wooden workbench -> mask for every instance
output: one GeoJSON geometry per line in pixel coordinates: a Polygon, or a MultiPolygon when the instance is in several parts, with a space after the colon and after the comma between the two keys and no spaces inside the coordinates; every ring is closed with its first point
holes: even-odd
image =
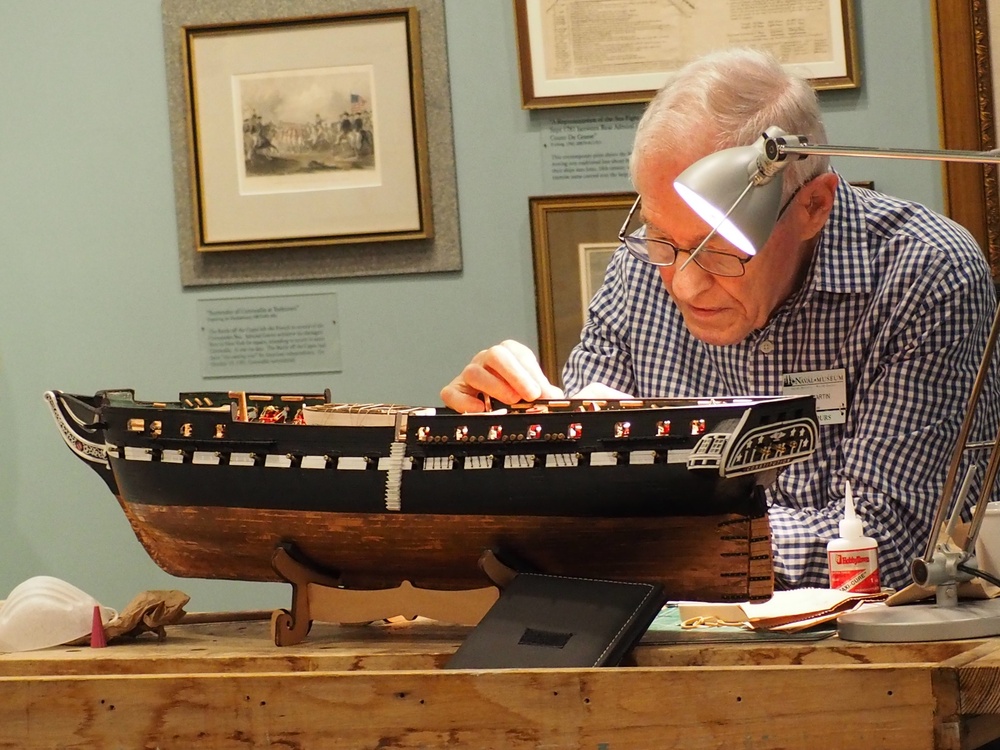
{"type": "Polygon", "coordinates": [[[867,748],[973,748],[1000,734],[1000,639],[900,645],[851,644],[835,639],[796,643],[639,645],[632,653],[629,666],[599,669],[456,671],[440,669],[469,629],[420,622],[344,627],[317,623],[303,643],[279,649],[272,644],[266,622],[171,626],[164,642],[148,634],[136,641],[102,649],[64,648],[0,656],[0,747],[5,748],[330,748],[593,748],[867,748]]]}

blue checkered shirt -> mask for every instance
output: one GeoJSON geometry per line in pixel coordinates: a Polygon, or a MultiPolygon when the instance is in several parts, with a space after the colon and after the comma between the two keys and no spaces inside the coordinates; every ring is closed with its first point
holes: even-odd
{"type": "MultiPolygon", "coordinates": [[[[635,259],[619,247],[590,306],[580,343],[572,352],[562,375],[568,394],[596,380],[639,397],[781,395],[783,374],[845,369],[848,410],[844,424],[823,424],[816,454],[782,471],[768,493],[776,582],[783,587],[828,585],[826,543],[837,535],[842,516],[845,478],[850,481],[866,534],[877,539],[883,586],[900,587],[910,582],[909,562],[924,551],[994,310],[994,290],[983,252],[962,228],[923,207],[852,186],[841,179],[830,219],[822,232],[805,284],[773,314],[767,325],[736,345],[712,346],[693,338],[654,267],[635,259]]],[[[1000,402],[993,382],[982,398],[974,437],[993,437],[1000,402]]]]}

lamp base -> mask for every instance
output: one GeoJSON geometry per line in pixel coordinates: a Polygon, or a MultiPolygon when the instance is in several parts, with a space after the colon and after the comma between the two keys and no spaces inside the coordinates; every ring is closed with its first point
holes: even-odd
{"type": "Polygon", "coordinates": [[[838,618],[838,635],[843,640],[887,643],[954,640],[995,636],[1000,634],[1000,599],[966,600],[950,606],[935,604],[917,604],[896,606],[870,605],[860,610],[844,614],[838,618]]]}

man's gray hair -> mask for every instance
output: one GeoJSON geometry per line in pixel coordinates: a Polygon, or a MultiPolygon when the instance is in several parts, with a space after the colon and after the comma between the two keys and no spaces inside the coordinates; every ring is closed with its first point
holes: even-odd
{"type": "MultiPolygon", "coordinates": [[[[692,155],[699,149],[703,153],[754,143],[769,126],[776,125],[790,134],[806,135],[811,144],[826,144],[826,136],[816,94],[809,82],[787,72],[776,58],[765,52],[746,48],[733,48],[705,55],[676,72],[649,104],[638,125],[630,161],[630,170],[634,183],[638,167],[648,158],[666,154],[692,155]]],[[[784,171],[784,191],[787,196],[814,177],[829,170],[829,158],[824,156],[812,156],[792,162],[784,171]]]]}

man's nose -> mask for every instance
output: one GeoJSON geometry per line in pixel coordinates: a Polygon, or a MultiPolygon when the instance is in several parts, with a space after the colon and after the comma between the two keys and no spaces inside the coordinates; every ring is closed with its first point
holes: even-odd
{"type": "Polygon", "coordinates": [[[674,265],[666,269],[670,273],[669,280],[671,292],[675,298],[682,300],[690,300],[709,287],[714,281],[713,275],[703,269],[695,262],[687,262],[690,258],[690,254],[679,250],[674,265]]]}

